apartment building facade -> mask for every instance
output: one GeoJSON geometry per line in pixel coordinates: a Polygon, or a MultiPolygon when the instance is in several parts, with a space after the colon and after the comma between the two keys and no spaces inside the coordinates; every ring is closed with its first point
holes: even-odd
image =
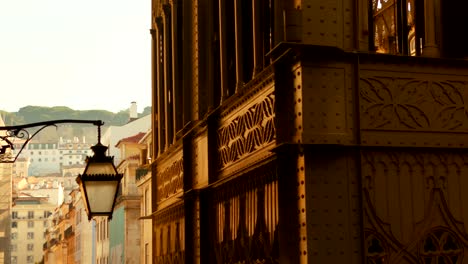
{"type": "Polygon", "coordinates": [[[153,127],[156,156],[153,163],[152,182],[154,238],[153,252],[156,263],[236,263],[240,262],[293,263],[463,263],[468,255],[468,213],[464,188],[468,185],[466,159],[468,64],[465,59],[468,53],[468,37],[457,30],[466,26],[468,21],[462,13],[468,3],[461,1],[411,0],[223,1],[168,1],[152,0],[153,127]]]}
{"type": "Polygon", "coordinates": [[[135,176],[136,183],[140,197],[140,217],[138,218],[140,225],[140,263],[145,264],[153,263],[153,234],[152,199],[152,181],[151,158],[154,155],[151,153],[153,144],[152,140],[153,136],[152,131],[148,131],[139,142],[142,146],[139,165],[136,169],[135,176]]]}
{"type": "MultiPolygon", "coordinates": [[[[13,165],[10,163],[0,163],[0,225],[0,263],[9,263],[11,256],[10,246],[11,232],[11,216],[10,218],[11,211],[12,189],[12,182],[11,178],[13,173],[13,165]]],[[[0,126],[5,126],[4,121],[0,115],[0,126]]],[[[0,136],[4,136],[5,132],[0,130],[0,136]]]]}
{"type": "Polygon", "coordinates": [[[49,203],[47,197],[36,197],[28,195],[20,195],[15,198],[11,213],[11,240],[10,244],[11,264],[19,263],[38,263],[43,261],[43,245],[46,240],[46,236],[45,236],[47,229],[51,224],[48,217],[55,211],[56,204],[49,203]]]}
{"type": "Polygon", "coordinates": [[[140,204],[141,196],[138,190],[136,182],[136,171],[140,163],[140,157],[142,150],[145,146],[138,143],[146,134],[141,132],[119,140],[115,147],[120,151],[121,162],[117,165],[118,172],[123,174],[123,176],[117,197],[112,219],[109,224],[110,238],[110,263],[132,263],[137,264],[141,263],[140,256],[141,237],[140,228],[140,204]]]}
{"type": "MultiPolygon", "coordinates": [[[[65,139],[60,136],[58,142],[41,142],[34,140],[34,139],[24,146],[24,148],[21,153],[21,158],[25,158],[29,160],[28,174],[22,176],[35,176],[44,174],[61,172],[62,166],[83,165],[87,155],[91,155],[92,151],[90,150],[91,144],[87,143],[85,137],[81,138],[75,137],[72,139],[65,139]]],[[[19,142],[15,148],[14,153],[21,149],[23,143],[19,142]]]]}

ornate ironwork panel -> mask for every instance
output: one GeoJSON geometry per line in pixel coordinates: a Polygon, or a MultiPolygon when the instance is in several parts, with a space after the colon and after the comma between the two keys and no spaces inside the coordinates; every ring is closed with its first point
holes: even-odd
{"type": "Polygon", "coordinates": [[[162,264],[185,263],[185,229],[184,208],[182,203],[162,210],[155,215],[155,226],[154,230],[155,242],[154,249],[155,263],[162,264]]]}
{"type": "Polygon", "coordinates": [[[157,202],[164,200],[175,194],[183,189],[183,159],[181,158],[171,163],[172,164],[167,167],[157,174],[156,180],[157,188],[157,202]]]}
{"type": "Polygon", "coordinates": [[[264,167],[243,175],[220,186],[216,187],[212,195],[211,203],[211,209],[214,215],[215,223],[215,229],[213,232],[212,243],[215,249],[215,255],[212,259],[214,263],[278,263],[278,190],[276,170],[275,166],[270,165],[268,168],[264,167]]]}
{"type": "Polygon", "coordinates": [[[274,109],[275,97],[273,93],[270,93],[260,102],[251,106],[244,112],[228,122],[229,123],[218,130],[218,145],[220,160],[219,168],[223,168],[262,148],[269,143],[273,142],[275,138],[274,109]]]}
{"type": "Polygon", "coordinates": [[[368,151],[362,152],[362,163],[363,201],[366,243],[366,255],[368,263],[462,263],[462,259],[466,259],[468,244],[468,228],[465,223],[468,218],[467,208],[468,194],[462,189],[468,182],[465,176],[468,172],[468,152],[460,150],[439,150],[423,151],[419,150],[393,151],[368,151]]]}

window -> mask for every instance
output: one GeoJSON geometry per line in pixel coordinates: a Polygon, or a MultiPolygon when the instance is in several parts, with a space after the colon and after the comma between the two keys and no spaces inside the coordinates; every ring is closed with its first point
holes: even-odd
{"type": "Polygon", "coordinates": [[[11,239],[14,240],[18,238],[18,233],[14,232],[16,233],[11,233],[11,239]]]}
{"type": "Polygon", "coordinates": [[[462,244],[459,240],[456,235],[452,234],[450,230],[443,228],[438,228],[427,234],[425,238],[421,241],[420,246],[420,257],[422,262],[427,263],[458,263],[458,261],[462,259],[463,255],[463,248],[462,244]]]}
{"type": "Polygon", "coordinates": [[[80,234],[76,234],[75,239],[75,248],[78,253],[81,249],[81,239],[80,234]]]}
{"type": "Polygon", "coordinates": [[[34,226],[34,221],[28,221],[28,228],[33,228],[34,226]]]}
{"type": "Polygon", "coordinates": [[[17,219],[18,217],[18,212],[17,211],[13,211],[12,214],[12,219],[17,219]]]}
{"type": "Polygon", "coordinates": [[[27,257],[27,263],[34,263],[34,256],[30,255],[28,256],[27,257]]]}
{"type": "Polygon", "coordinates": [[[28,232],[27,235],[27,239],[34,239],[34,233],[32,232],[28,232]]]}
{"type": "Polygon", "coordinates": [[[144,206],[143,211],[144,209],[144,215],[149,215],[151,213],[150,202],[150,195],[149,188],[146,188],[144,194],[144,206]]]}
{"type": "Polygon", "coordinates": [[[97,237],[97,241],[98,241],[102,240],[100,238],[100,224],[98,221],[96,224],[96,231],[97,237]]]}
{"type": "Polygon", "coordinates": [[[421,55],[424,42],[424,8],[422,0],[372,0],[372,28],[370,28],[373,46],[371,49],[379,53],[401,54],[406,55],[417,56],[421,55]]]}
{"type": "Polygon", "coordinates": [[[34,211],[28,211],[28,219],[33,219],[34,217],[34,211]]]}
{"type": "Polygon", "coordinates": [[[16,264],[17,262],[17,256],[12,256],[11,258],[11,262],[12,264],[16,264]]]}
{"type": "Polygon", "coordinates": [[[145,243],[145,254],[144,252],[145,256],[145,262],[143,263],[148,264],[150,263],[149,254],[149,244],[147,243],[145,243]]]}
{"type": "Polygon", "coordinates": [[[18,223],[14,221],[12,223],[12,228],[17,228],[17,225],[18,223]]]}
{"type": "Polygon", "coordinates": [[[27,250],[29,251],[33,251],[34,249],[34,244],[27,244],[27,250]]]}
{"type": "Polygon", "coordinates": [[[17,245],[16,244],[12,244],[11,243],[10,248],[12,252],[16,252],[17,250],[17,245]]]}

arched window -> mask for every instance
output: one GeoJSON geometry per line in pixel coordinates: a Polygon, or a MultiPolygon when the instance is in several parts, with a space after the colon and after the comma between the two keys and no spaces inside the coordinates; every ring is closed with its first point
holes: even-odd
{"type": "Polygon", "coordinates": [[[377,234],[372,233],[368,233],[366,236],[366,259],[367,259],[366,263],[371,264],[381,264],[386,263],[387,255],[387,247],[385,243],[377,234]]]}
{"type": "Polygon", "coordinates": [[[438,228],[428,233],[420,243],[420,258],[423,263],[428,264],[449,264],[462,263],[463,252],[463,248],[459,240],[456,235],[449,230],[445,228],[438,228]]]}

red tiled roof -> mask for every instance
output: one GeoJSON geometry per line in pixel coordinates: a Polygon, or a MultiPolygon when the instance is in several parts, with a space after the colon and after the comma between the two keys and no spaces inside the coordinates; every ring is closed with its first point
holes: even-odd
{"type": "Polygon", "coordinates": [[[144,137],[145,133],[141,132],[137,134],[136,135],[119,140],[115,146],[117,147],[120,143],[137,143],[144,137]]]}

